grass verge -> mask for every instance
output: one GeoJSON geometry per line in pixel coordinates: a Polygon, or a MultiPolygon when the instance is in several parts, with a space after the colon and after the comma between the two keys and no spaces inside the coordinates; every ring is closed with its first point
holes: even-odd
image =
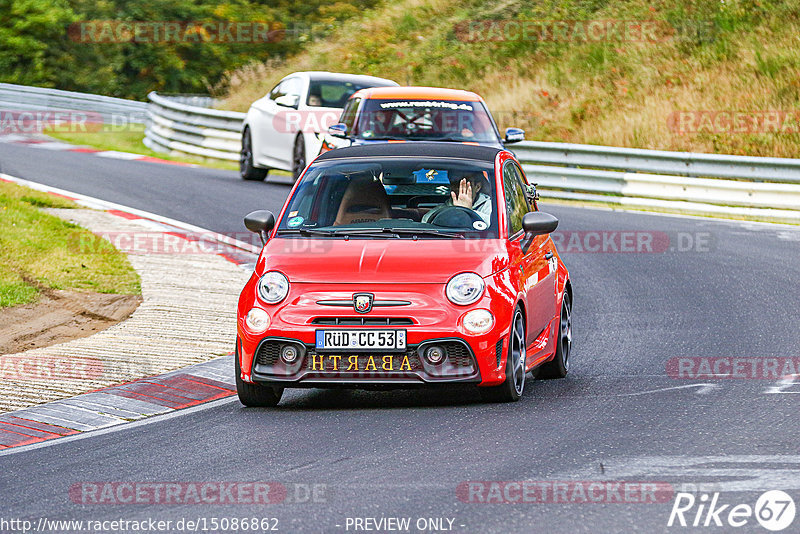
{"type": "Polygon", "coordinates": [[[401,2],[385,2],[347,21],[325,38],[309,44],[303,52],[288,58],[257,62],[229,73],[217,89],[225,109],[242,110],[269,91],[276,81],[293,70],[327,70],[375,75],[390,78],[402,84],[463,88],[483,95],[501,127],[516,126],[526,129],[528,139],[669,150],[761,156],[796,157],[800,149],[800,46],[800,11],[795,0],[731,0],[719,1],[672,0],[615,2],[574,0],[544,0],[540,2],[516,2],[465,0],[405,0],[401,2]],[[655,27],[652,39],[610,31],[597,34],[579,31],[591,24],[629,23],[632,28],[655,27]],[[742,121],[728,119],[740,112],[742,121]],[[530,26],[529,35],[517,30],[530,26]],[[553,30],[567,28],[559,35],[553,30]]]}
{"type": "Polygon", "coordinates": [[[81,253],[75,248],[82,236],[86,239],[96,239],[91,232],[45,212],[40,208],[73,208],[78,206],[68,200],[13,184],[0,182],[0,308],[23,304],[34,301],[42,288],[125,294],[140,294],[140,279],[125,256],[110,245],[104,249],[107,253],[81,253]]]}

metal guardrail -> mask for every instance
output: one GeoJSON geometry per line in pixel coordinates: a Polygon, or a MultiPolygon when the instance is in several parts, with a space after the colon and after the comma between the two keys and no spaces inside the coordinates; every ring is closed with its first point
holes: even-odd
{"type": "Polygon", "coordinates": [[[153,150],[178,155],[190,155],[238,162],[241,145],[241,128],[246,113],[217,110],[210,107],[214,102],[214,98],[189,95],[160,95],[152,91],[148,94],[147,117],[144,144],[153,150]]]}
{"type": "Polygon", "coordinates": [[[564,143],[534,142],[524,142],[512,146],[513,150],[522,161],[546,164],[587,167],[684,176],[749,179],[760,181],[793,182],[800,183],[800,159],[741,156],[665,151],[564,143]]]}
{"type": "Polygon", "coordinates": [[[96,117],[102,117],[103,122],[118,125],[123,125],[131,123],[144,123],[147,103],[98,95],[53,89],[4,83],[0,83],[0,109],[15,112],[35,112],[78,111],[90,114],[92,119],[96,117]]]}
{"type": "Polygon", "coordinates": [[[632,207],[653,208],[673,212],[693,214],[710,214],[757,217],[778,222],[800,222],[800,159],[688,153],[561,143],[523,142],[512,146],[530,180],[537,183],[544,198],[607,202],[632,207]]]}
{"type": "MultiPolygon", "coordinates": [[[[607,202],[624,206],[651,208],[679,213],[753,216],[776,221],[800,222],[800,159],[689,153],[587,145],[527,141],[510,146],[522,164],[529,178],[537,183],[544,199],[551,198],[607,202]]],[[[148,119],[144,143],[153,150],[236,161],[240,148],[240,134],[244,113],[209,109],[213,102],[209,97],[164,96],[151,91],[148,97],[148,119]]]]}

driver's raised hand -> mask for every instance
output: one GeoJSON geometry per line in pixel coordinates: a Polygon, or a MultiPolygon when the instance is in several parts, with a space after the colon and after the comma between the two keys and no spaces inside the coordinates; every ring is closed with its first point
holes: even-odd
{"type": "Polygon", "coordinates": [[[473,203],[473,193],[472,184],[467,179],[463,178],[459,184],[458,192],[451,191],[453,206],[458,206],[472,209],[473,203]]]}

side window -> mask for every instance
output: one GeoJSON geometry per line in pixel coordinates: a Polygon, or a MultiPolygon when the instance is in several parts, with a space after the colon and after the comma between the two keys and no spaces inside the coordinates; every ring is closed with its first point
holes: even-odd
{"type": "Polygon", "coordinates": [[[348,101],[341,115],[340,122],[343,123],[347,126],[347,134],[352,136],[354,127],[356,113],[362,98],[353,98],[348,101]]]}
{"type": "MultiPolygon", "coordinates": [[[[517,164],[509,161],[509,164],[513,169],[522,188],[523,193],[527,193],[528,189],[528,183],[525,177],[523,172],[517,164]]],[[[525,194],[525,200],[527,211],[537,211],[538,209],[531,201],[531,197],[527,194],[525,194]]]]}
{"type": "Polygon", "coordinates": [[[517,173],[519,172],[511,162],[507,162],[503,171],[503,180],[504,192],[508,222],[508,235],[512,236],[522,230],[522,221],[524,216],[529,210],[528,203],[523,186],[517,173]]]}

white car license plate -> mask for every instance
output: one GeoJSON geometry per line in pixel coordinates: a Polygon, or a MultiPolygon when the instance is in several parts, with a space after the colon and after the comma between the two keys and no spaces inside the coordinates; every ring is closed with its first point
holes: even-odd
{"type": "Polygon", "coordinates": [[[333,350],[337,349],[350,350],[406,350],[406,330],[349,329],[345,330],[316,330],[316,348],[323,350],[333,350]]]}

